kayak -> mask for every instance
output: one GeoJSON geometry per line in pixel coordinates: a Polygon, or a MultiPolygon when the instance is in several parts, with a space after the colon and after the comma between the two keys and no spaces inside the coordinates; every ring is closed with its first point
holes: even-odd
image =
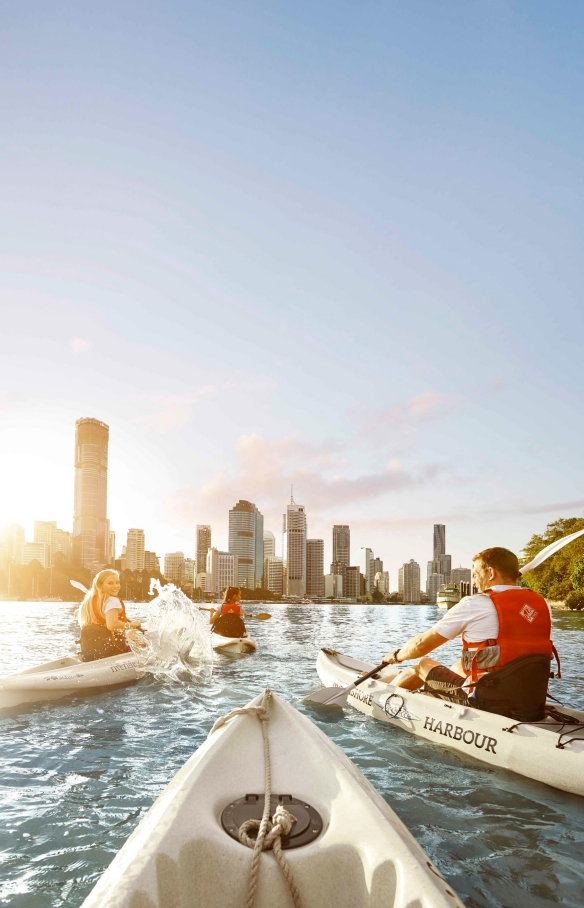
{"type": "MultiPolygon", "coordinates": [[[[350,908],[464,908],[462,903],[397,816],[343,752],[307,718],[272,693],[268,705],[267,731],[270,750],[272,804],[285,804],[296,819],[288,837],[282,838],[283,853],[304,908],[330,906],[350,908]]],[[[261,816],[265,783],[264,750],[260,723],[254,714],[236,715],[211,735],[173,778],[111,863],[81,908],[245,908],[253,852],[236,837],[246,814],[261,816]]],[[[291,908],[293,900],[273,851],[260,853],[254,908],[291,908]]],[[[259,707],[264,699],[259,695],[247,707],[259,707]]]]}
{"type": "Polygon", "coordinates": [[[131,652],[83,663],[78,656],[66,657],[39,665],[11,675],[0,678],[0,711],[29,703],[54,700],[93,689],[117,687],[135,680],[139,677],[136,656],[131,652]]]}
{"type": "MultiPolygon", "coordinates": [[[[347,702],[367,715],[412,733],[432,743],[448,747],[496,767],[506,769],[564,791],[584,796],[584,711],[548,704],[549,717],[539,723],[517,723],[512,719],[500,715],[445,701],[424,693],[408,691],[372,678],[350,692],[347,702]]],[[[375,667],[330,649],[322,649],[317,659],[317,672],[324,686],[346,687],[375,667]]],[[[397,667],[394,672],[384,669],[384,676],[392,679],[398,672],[397,667]]]]}
{"type": "Polygon", "coordinates": [[[213,650],[221,653],[232,654],[246,654],[254,652],[257,648],[257,643],[253,638],[248,636],[242,637],[226,637],[212,632],[212,646],[213,650]]]}

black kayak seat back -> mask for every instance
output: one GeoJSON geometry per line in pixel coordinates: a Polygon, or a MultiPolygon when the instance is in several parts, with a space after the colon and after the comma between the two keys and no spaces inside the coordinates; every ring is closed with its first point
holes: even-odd
{"type": "Polygon", "coordinates": [[[213,632],[221,636],[236,638],[246,636],[246,629],[243,619],[239,616],[232,612],[220,615],[216,618],[212,626],[213,632]]]}
{"type": "Polygon", "coordinates": [[[544,719],[548,685],[550,674],[551,660],[546,654],[532,654],[515,659],[497,670],[481,676],[475,686],[475,694],[469,701],[479,709],[499,714],[520,722],[536,722],[544,719]]]}
{"type": "Polygon", "coordinates": [[[80,638],[81,654],[81,661],[88,662],[103,658],[107,658],[125,652],[131,651],[125,639],[124,633],[112,634],[107,627],[91,625],[88,625],[81,628],[80,638]]]}

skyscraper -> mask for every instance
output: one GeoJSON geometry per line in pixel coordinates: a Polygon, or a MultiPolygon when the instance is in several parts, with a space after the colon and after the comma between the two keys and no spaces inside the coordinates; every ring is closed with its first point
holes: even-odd
{"type": "Polygon", "coordinates": [[[366,593],[372,593],[374,588],[375,566],[375,559],[373,550],[367,547],[362,547],[361,552],[361,561],[360,568],[365,580],[365,587],[366,593]]]}
{"type": "Polygon", "coordinates": [[[132,528],[128,530],[126,550],[127,564],[127,569],[131,571],[143,571],[145,566],[145,535],[144,530],[132,528]]]}
{"type": "Polygon", "coordinates": [[[206,572],[207,554],[211,546],[211,526],[207,525],[196,525],[196,573],[206,572]]]}
{"type": "Polygon", "coordinates": [[[437,600],[437,595],[445,581],[444,580],[444,576],[440,573],[435,572],[430,574],[427,581],[427,593],[429,602],[435,604],[437,600]]]}
{"type": "Polygon", "coordinates": [[[2,565],[7,561],[16,564],[23,564],[23,553],[25,542],[25,527],[15,524],[4,527],[0,535],[0,562],[2,565]]]}
{"type": "Polygon", "coordinates": [[[107,479],[109,428],[106,424],[91,418],[83,418],[76,421],[75,457],[74,519],[73,524],[73,556],[75,563],[85,566],[103,565],[107,562],[109,554],[107,534],[107,479]]]}
{"type": "Polygon", "coordinates": [[[399,570],[399,591],[402,595],[404,603],[419,603],[421,598],[420,581],[420,565],[411,558],[410,562],[404,564],[399,570]]]}
{"type": "Polygon", "coordinates": [[[264,531],[264,558],[275,556],[275,536],[273,532],[269,531],[264,531]]]}
{"type": "Polygon", "coordinates": [[[306,543],[306,594],[309,596],[320,597],[324,597],[324,540],[314,539],[308,539],[306,543]]]}
{"type": "Polygon", "coordinates": [[[287,549],[287,591],[289,596],[306,596],[306,548],[307,526],[306,515],[304,506],[296,504],[293,500],[287,507],[287,517],[286,521],[287,529],[286,535],[287,549]]]}
{"type": "Polygon", "coordinates": [[[332,533],[333,535],[333,555],[332,559],[333,563],[338,563],[350,566],[350,529],[348,525],[334,525],[332,533]]]}
{"type": "Polygon", "coordinates": [[[268,555],[264,560],[264,578],[263,582],[264,588],[275,594],[283,594],[283,589],[284,572],[283,569],[283,561],[281,557],[273,555],[268,555]]]}
{"type": "Polygon", "coordinates": [[[185,559],[183,552],[177,552],[173,553],[169,553],[164,555],[164,575],[165,579],[179,585],[183,582],[184,578],[185,559]]]}
{"type": "Polygon", "coordinates": [[[255,504],[245,500],[240,500],[229,512],[229,553],[238,556],[238,586],[253,589],[261,587],[263,571],[263,553],[264,519],[255,504]]]}
{"type": "Polygon", "coordinates": [[[222,552],[211,546],[207,555],[207,560],[205,576],[205,585],[206,591],[216,594],[221,594],[227,587],[240,585],[238,581],[238,556],[233,554],[222,552]]]}
{"type": "Polygon", "coordinates": [[[433,558],[436,559],[437,557],[446,553],[445,538],[445,525],[434,525],[433,534],[433,558]]]}

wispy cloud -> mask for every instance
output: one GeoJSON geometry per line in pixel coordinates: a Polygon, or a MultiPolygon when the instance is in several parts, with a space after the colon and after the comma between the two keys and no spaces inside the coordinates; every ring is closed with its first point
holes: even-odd
{"type": "Polygon", "coordinates": [[[91,342],[85,339],[81,338],[75,338],[71,340],[70,344],[73,354],[77,356],[91,346],[91,342]]]}
{"type": "Polygon", "coordinates": [[[421,426],[437,419],[443,418],[460,404],[461,398],[453,395],[446,395],[436,392],[428,391],[389,409],[363,406],[354,406],[349,409],[349,419],[368,440],[380,445],[393,443],[405,437],[413,437],[421,426]]]}
{"type": "Polygon", "coordinates": [[[155,430],[160,433],[164,433],[184,424],[190,419],[193,407],[204,397],[214,394],[216,390],[215,385],[205,385],[188,395],[148,395],[142,398],[157,407],[154,411],[135,418],[133,422],[155,430]]]}

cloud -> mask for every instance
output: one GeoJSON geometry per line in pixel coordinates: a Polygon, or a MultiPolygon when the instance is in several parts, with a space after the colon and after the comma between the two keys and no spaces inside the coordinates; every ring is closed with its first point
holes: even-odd
{"type": "Polygon", "coordinates": [[[91,342],[87,340],[80,338],[72,339],[70,343],[73,354],[77,356],[78,355],[91,346],[91,342]]]}
{"type": "Polygon", "coordinates": [[[428,391],[390,409],[372,407],[354,406],[349,409],[349,419],[369,440],[382,445],[406,437],[415,435],[419,427],[434,420],[443,418],[460,404],[460,397],[428,391]]]}
{"type": "Polygon", "coordinates": [[[192,409],[199,400],[216,392],[215,385],[205,385],[189,395],[145,395],[144,399],[160,408],[136,418],[132,422],[151,428],[160,433],[164,433],[186,423],[190,418],[192,409]]]}
{"type": "Polygon", "coordinates": [[[338,468],[338,453],[340,446],[333,442],[311,445],[294,436],[276,440],[268,440],[256,434],[239,437],[236,448],[237,464],[233,473],[221,472],[214,476],[198,490],[189,487],[178,490],[168,504],[173,517],[192,524],[195,514],[198,520],[224,519],[228,510],[240,497],[253,501],[273,520],[281,514],[293,486],[296,499],[305,504],[313,516],[320,512],[380,497],[389,493],[421,486],[435,478],[441,468],[431,465],[414,474],[407,472],[399,461],[391,460],[378,472],[354,476],[332,471],[338,468]]]}

